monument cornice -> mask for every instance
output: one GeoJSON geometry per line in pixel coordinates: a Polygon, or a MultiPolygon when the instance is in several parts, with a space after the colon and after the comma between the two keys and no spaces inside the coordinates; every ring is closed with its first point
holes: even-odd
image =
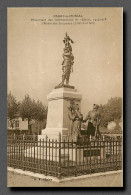
{"type": "Polygon", "coordinates": [[[80,100],[82,99],[82,95],[78,93],[76,89],[68,88],[56,88],[58,89],[54,89],[50,94],[49,93],[47,97],[48,101],[55,100],[63,99],[68,100],[76,100],[74,99],[80,100]]]}
{"type": "MultiPolygon", "coordinates": [[[[83,98],[81,97],[76,97],[75,95],[75,98],[71,97],[58,97],[52,98],[48,98],[48,101],[57,100],[61,99],[70,100],[77,100],[75,99],[80,100],[83,98]]],[[[80,96],[81,96],[81,95],[80,94],[80,96]]]]}

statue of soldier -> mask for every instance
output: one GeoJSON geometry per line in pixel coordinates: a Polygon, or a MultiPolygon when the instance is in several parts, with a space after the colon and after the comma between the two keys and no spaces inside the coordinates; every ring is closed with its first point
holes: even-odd
{"type": "Polygon", "coordinates": [[[66,35],[63,41],[65,45],[63,56],[63,60],[64,59],[62,63],[62,72],[63,70],[62,79],[62,83],[61,81],[60,85],[63,85],[66,80],[66,85],[69,85],[69,80],[71,72],[73,72],[73,69],[74,57],[72,53],[72,48],[70,42],[73,43],[74,43],[67,34],[66,32],[66,35]]]}
{"type": "Polygon", "coordinates": [[[93,110],[89,111],[87,115],[83,121],[84,122],[86,122],[88,119],[87,134],[88,138],[91,136],[96,138],[97,136],[101,136],[101,134],[99,130],[99,126],[101,121],[101,116],[98,110],[99,106],[100,105],[94,104],[93,106],[93,110]]]}
{"type": "Polygon", "coordinates": [[[79,110],[79,106],[77,103],[76,105],[74,101],[71,101],[68,114],[70,121],[69,137],[70,141],[78,141],[78,140],[81,136],[81,124],[83,120],[83,116],[79,110]]]}

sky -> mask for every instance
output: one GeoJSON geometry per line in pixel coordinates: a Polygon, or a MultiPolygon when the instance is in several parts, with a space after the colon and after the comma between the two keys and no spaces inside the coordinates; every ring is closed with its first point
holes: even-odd
{"type": "Polygon", "coordinates": [[[122,97],[123,84],[123,35],[122,8],[8,8],[8,52],[7,57],[8,75],[8,93],[10,90],[17,100],[21,101],[27,93],[32,99],[41,100],[46,105],[48,104],[46,97],[61,81],[62,69],[61,65],[63,60],[62,56],[64,45],[63,41],[66,31],[75,43],[72,46],[72,52],[74,56],[74,65],[73,72],[70,77],[70,85],[73,85],[82,96],[81,111],[84,115],[91,109],[93,104],[105,104],[112,97],[122,97]],[[72,15],[76,14],[80,15],[84,18],[92,20],[95,19],[102,19],[105,21],[97,21],[93,24],[87,24],[67,25],[63,24],[59,25],[45,25],[40,21],[36,21],[37,20],[53,18],[53,15],[72,15]],[[35,21],[31,21],[32,18],[35,21]]]}

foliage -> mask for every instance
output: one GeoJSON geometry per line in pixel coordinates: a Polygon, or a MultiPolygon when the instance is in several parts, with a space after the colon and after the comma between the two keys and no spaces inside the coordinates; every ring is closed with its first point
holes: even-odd
{"type": "Polygon", "coordinates": [[[28,118],[30,120],[32,119],[41,120],[45,119],[47,114],[47,110],[45,106],[38,100],[37,102],[34,100],[30,100],[32,99],[28,96],[30,95],[26,95],[23,101],[21,102],[20,109],[19,111],[22,118],[28,118]]]}
{"type": "MultiPolygon", "coordinates": [[[[37,100],[39,101],[32,100],[29,95],[25,95],[25,98],[21,101],[23,102],[17,102],[17,101],[14,96],[10,92],[7,97],[8,116],[10,119],[11,120],[15,118],[18,114],[23,118],[28,118],[29,121],[33,119],[38,120],[38,121],[43,120],[47,118],[47,107],[43,105],[41,101],[37,100]]],[[[107,127],[108,123],[108,122],[116,120],[116,119],[119,120],[122,118],[122,98],[120,97],[116,97],[108,100],[107,104],[104,105],[100,105],[99,109],[101,116],[102,120],[101,121],[101,127],[107,127]]]]}
{"type": "Polygon", "coordinates": [[[32,118],[32,114],[33,106],[31,98],[30,99],[29,95],[25,95],[25,97],[21,103],[20,106],[19,113],[20,111],[20,116],[23,118],[28,118],[30,120],[32,118]]]}
{"type": "Polygon", "coordinates": [[[7,93],[7,111],[8,109],[7,114],[10,120],[14,119],[14,117],[15,119],[18,113],[19,107],[19,102],[17,102],[15,98],[11,93],[11,91],[8,95],[7,93]]]}
{"type": "Polygon", "coordinates": [[[108,100],[107,104],[103,105],[100,105],[99,110],[100,112],[102,117],[101,126],[107,127],[108,123],[108,122],[113,121],[116,119],[121,119],[122,117],[122,98],[120,97],[114,97],[116,98],[112,98],[108,100]]]}
{"type": "Polygon", "coordinates": [[[18,116],[21,116],[23,118],[28,118],[29,122],[31,119],[40,120],[46,119],[47,115],[47,108],[43,105],[41,101],[37,100],[39,101],[32,100],[29,96],[30,95],[25,95],[24,100],[23,98],[22,102],[17,102],[17,101],[14,96],[10,92],[7,97],[8,116],[10,119],[10,120],[14,119],[18,116]]]}

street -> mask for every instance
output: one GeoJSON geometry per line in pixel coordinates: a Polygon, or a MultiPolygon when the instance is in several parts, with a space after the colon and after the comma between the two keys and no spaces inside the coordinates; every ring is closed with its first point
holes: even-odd
{"type": "Polygon", "coordinates": [[[7,181],[8,179],[7,183],[8,187],[122,187],[123,183],[122,178],[122,173],[110,175],[100,176],[90,178],[74,180],[70,181],[65,181],[61,183],[52,182],[51,180],[44,180],[36,178],[31,177],[29,176],[21,175],[16,173],[10,172],[8,172],[8,176],[7,181]]]}

